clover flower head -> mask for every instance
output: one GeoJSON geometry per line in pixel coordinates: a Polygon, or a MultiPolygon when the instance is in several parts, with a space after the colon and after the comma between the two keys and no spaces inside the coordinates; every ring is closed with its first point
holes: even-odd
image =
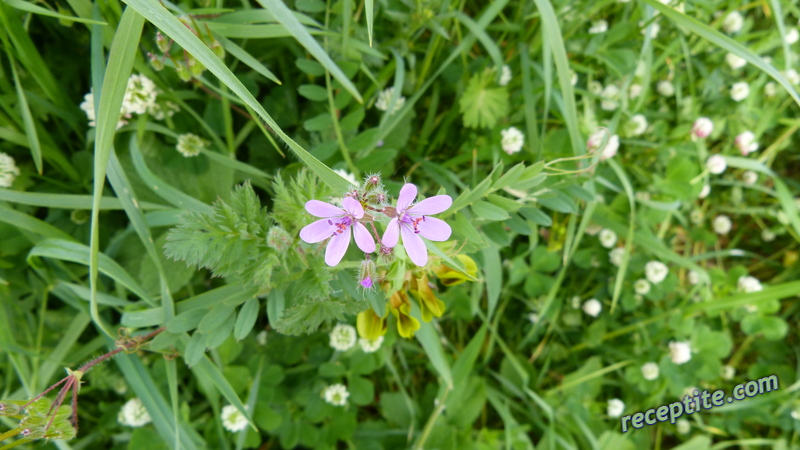
{"type": "Polygon", "coordinates": [[[524,141],[524,134],[520,130],[515,127],[510,127],[501,131],[502,138],[501,141],[501,145],[504,151],[510,155],[519,152],[522,148],[524,141]]]}
{"type": "Polygon", "coordinates": [[[382,239],[382,244],[386,247],[395,247],[401,236],[405,250],[412,262],[418,266],[423,267],[428,263],[428,253],[423,238],[433,241],[446,241],[450,236],[452,231],[450,226],[442,220],[429,216],[443,212],[452,205],[452,198],[447,195],[439,195],[428,198],[417,203],[413,203],[417,196],[417,187],[411,183],[406,183],[400,191],[394,211],[386,209],[390,216],[395,216],[390,220],[382,239]]]}
{"type": "Polygon", "coordinates": [[[139,398],[133,398],[126,402],[118,413],[118,421],[121,425],[133,427],[140,427],[146,425],[152,421],[151,417],[145,408],[142,402],[139,398]]]}
{"type": "Polygon", "coordinates": [[[691,429],[691,425],[689,421],[685,419],[679,419],[676,423],[676,428],[678,433],[681,434],[688,434],[691,429]]]}
{"type": "Polygon", "coordinates": [[[703,139],[707,137],[712,133],[714,126],[713,122],[709,118],[705,117],[698,117],[693,124],[692,128],[691,133],[693,139],[703,139]]]}
{"type": "Polygon", "coordinates": [[[722,365],[720,376],[725,380],[732,380],[735,374],[735,368],[729,365],[724,365],[723,367],[722,365]]]}
{"type": "Polygon", "coordinates": [[[305,242],[311,244],[321,242],[330,238],[326,249],[325,260],[327,265],[334,266],[339,263],[349,247],[351,234],[354,235],[357,246],[365,253],[371,253],[375,251],[375,241],[365,226],[358,221],[365,216],[363,207],[359,202],[351,197],[343,197],[342,208],[317,200],[309,200],[304,207],[311,215],[323,218],[304,227],[300,232],[300,238],[305,242]]]}
{"type": "Polygon", "coordinates": [[[651,381],[657,379],[659,375],[659,366],[654,362],[648,362],[641,367],[641,371],[644,379],[651,381]]]}
{"type": "Polygon", "coordinates": [[[20,175],[20,171],[16,164],[14,158],[7,154],[0,152],[0,188],[6,188],[11,187],[16,176],[20,175]]]}
{"type": "Polygon", "coordinates": [[[722,28],[729,34],[733,34],[738,32],[742,29],[744,20],[742,14],[737,11],[734,11],[728,14],[727,14],[723,21],[722,28]]]}
{"type": "Polygon", "coordinates": [[[600,313],[602,309],[602,304],[596,299],[593,298],[588,300],[583,304],[582,308],[586,314],[596,318],[600,313]]]}
{"type": "Polygon", "coordinates": [[[614,84],[608,84],[603,90],[601,94],[602,98],[601,105],[601,109],[608,111],[613,111],[617,109],[619,105],[620,89],[614,84]]]}
{"type": "Polygon", "coordinates": [[[603,229],[599,234],[599,240],[602,246],[606,248],[610,248],[614,246],[617,241],[617,234],[613,231],[609,229],[603,229]]]}
{"type": "Polygon", "coordinates": [[[337,324],[330,333],[329,337],[330,339],[329,343],[331,347],[338,351],[344,352],[352,348],[356,344],[357,338],[357,331],[353,326],[345,324],[337,324]]]}
{"type": "Polygon", "coordinates": [[[379,350],[384,340],[384,336],[377,336],[379,337],[373,340],[363,338],[359,338],[358,342],[363,352],[367,353],[371,353],[375,352],[379,350]]]}
{"type": "Polygon", "coordinates": [[[665,279],[669,272],[668,267],[663,263],[659,261],[649,261],[645,266],[645,274],[646,278],[650,283],[655,284],[659,284],[665,279]]]}
{"type": "Polygon", "coordinates": [[[767,97],[773,97],[777,95],[778,89],[776,83],[772,82],[769,82],[765,84],[764,89],[764,95],[767,97]]]}
{"type": "Polygon", "coordinates": [[[784,76],[792,85],[796,85],[800,84],[800,74],[794,69],[789,69],[783,72],[782,72],[784,76]]]}
{"type": "Polygon", "coordinates": [[[711,174],[720,174],[725,171],[727,167],[727,163],[724,157],[718,154],[714,154],[707,159],[706,163],[706,167],[711,174]]]}
{"type": "Polygon", "coordinates": [[[738,279],[738,289],[743,292],[748,293],[757,292],[763,290],[763,287],[759,280],[751,276],[743,276],[738,279]]]}
{"type": "Polygon", "coordinates": [[[713,226],[714,232],[720,235],[726,235],[731,231],[732,227],[732,221],[728,216],[724,215],[718,215],[713,222],[713,226]]]}
{"type": "Polygon", "coordinates": [[[598,34],[605,33],[608,29],[608,22],[602,19],[597,21],[592,22],[590,29],[588,30],[589,34],[598,34]]]}
{"type": "Polygon", "coordinates": [[[189,133],[179,135],[176,150],[185,157],[193,157],[199,155],[203,149],[204,149],[208,146],[208,142],[195,134],[189,133]]]}
{"type": "MultiPolygon", "coordinates": [[[[376,101],[375,106],[378,110],[387,111],[394,91],[394,87],[392,86],[380,92],[376,101]]],[[[390,113],[391,114],[395,113],[402,108],[406,100],[402,95],[397,98],[395,103],[394,108],[390,113]]]]}
{"type": "Polygon", "coordinates": [[[227,405],[221,409],[221,418],[223,427],[232,432],[238,432],[246,429],[248,425],[248,421],[245,415],[240,412],[234,405],[227,405]]]}
{"type": "Polygon", "coordinates": [[[753,132],[749,131],[745,131],[736,136],[734,143],[735,145],[744,156],[746,156],[750,153],[757,151],[759,147],[758,143],[753,132]]]}
{"type": "Polygon", "coordinates": [[[618,247],[613,249],[609,253],[609,260],[612,265],[619,267],[622,263],[623,258],[625,250],[618,247]]]}
{"type": "Polygon", "coordinates": [[[500,79],[499,80],[498,84],[501,86],[507,86],[511,80],[512,78],[512,73],[510,67],[507,65],[503,65],[501,71],[500,79]]]}
{"type": "Polygon", "coordinates": [[[347,400],[350,395],[346,387],[342,384],[335,384],[329,386],[325,388],[322,394],[323,397],[326,402],[334,406],[344,406],[347,404],[347,400]]]}
{"type": "Polygon", "coordinates": [[[682,341],[678,342],[672,341],[669,343],[670,357],[673,363],[681,365],[687,362],[691,359],[691,347],[689,342],[684,342],[682,341]]]}
{"type": "Polygon", "coordinates": [[[736,70],[743,67],[747,64],[746,60],[732,53],[728,53],[725,58],[727,63],[731,68],[731,69],[736,70]]]}
{"type": "Polygon", "coordinates": [[[758,178],[758,174],[754,171],[748,170],[749,171],[745,171],[742,175],[742,178],[744,183],[749,186],[753,185],[757,182],[758,178]]]}
{"type": "Polygon", "coordinates": [[[123,115],[136,114],[145,114],[155,104],[158,92],[157,88],[154,82],[145,76],[138,74],[133,74],[129,77],[123,101],[122,108],[123,115]]]}
{"type": "Polygon", "coordinates": [[[650,292],[651,288],[651,286],[649,282],[645,279],[638,279],[634,284],[634,289],[636,293],[641,295],[645,295],[650,292]]]}
{"type": "Polygon", "coordinates": [[[739,102],[743,100],[749,96],[749,84],[743,80],[742,82],[738,82],[733,84],[731,88],[730,93],[731,97],[734,101],[739,102]]]}
{"type": "Polygon", "coordinates": [[[624,402],[619,399],[615,398],[608,401],[607,408],[607,413],[609,417],[620,417],[624,411],[625,407],[624,402]]]}
{"type": "Polygon", "coordinates": [[[710,194],[711,190],[711,186],[708,184],[704,184],[698,196],[698,198],[703,199],[707,197],[710,194]]]}
{"type": "Polygon", "coordinates": [[[587,86],[587,90],[592,94],[595,95],[599,95],[601,94],[603,90],[603,86],[602,85],[599,81],[594,80],[589,82],[587,86]]]}
{"type": "Polygon", "coordinates": [[[797,42],[800,38],[800,32],[795,28],[791,28],[785,35],[784,41],[789,45],[792,45],[797,42]]]}
{"type": "Polygon", "coordinates": [[[629,96],[631,99],[635,99],[639,97],[641,94],[643,90],[643,86],[637,83],[634,83],[630,85],[629,90],[629,96]]]}
{"type": "Polygon", "coordinates": [[[694,270],[690,270],[688,273],[688,280],[691,285],[697,285],[700,281],[700,273],[694,270]]]}
{"type": "Polygon", "coordinates": [[[639,136],[645,133],[647,129],[648,122],[645,116],[641,114],[637,114],[631,117],[626,128],[628,129],[630,134],[634,136],[639,136]]]}
{"type": "Polygon", "coordinates": [[[766,242],[771,242],[775,240],[776,236],[776,234],[771,230],[767,228],[762,231],[761,236],[763,241],[766,242]]]}
{"type": "Polygon", "coordinates": [[[661,95],[665,97],[672,97],[675,93],[675,89],[673,84],[668,80],[661,80],[657,85],[657,92],[661,95]]]}
{"type": "Polygon", "coordinates": [[[264,346],[267,344],[268,334],[266,330],[261,330],[256,336],[256,340],[259,346],[264,346]]]}

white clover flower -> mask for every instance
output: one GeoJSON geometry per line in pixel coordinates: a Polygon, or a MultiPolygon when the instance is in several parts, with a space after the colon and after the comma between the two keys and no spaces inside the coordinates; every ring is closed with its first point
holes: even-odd
{"type": "Polygon", "coordinates": [[[609,159],[616,155],[618,151],[620,143],[619,142],[619,135],[612,135],[609,139],[604,149],[603,149],[599,159],[602,161],[609,159]]]}
{"type": "Polygon", "coordinates": [[[643,90],[643,89],[642,85],[635,83],[634,83],[630,85],[629,90],[629,97],[632,99],[638,98],[641,94],[643,90]]]}
{"type": "Polygon", "coordinates": [[[649,282],[645,279],[638,279],[634,284],[634,289],[637,294],[644,295],[648,294],[651,290],[651,286],[649,282]]]}
{"type": "Polygon", "coordinates": [[[690,215],[690,219],[693,224],[697,225],[701,224],[704,218],[704,215],[702,210],[696,208],[691,211],[690,215]]]}
{"type": "Polygon", "coordinates": [[[162,104],[155,102],[148,108],[147,113],[151,116],[157,120],[163,120],[169,117],[173,117],[175,113],[179,111],[180,109],[178,105],[169,101],[167,101],[162,104]]]}
{"type": "Polygon", "coordinates": [[[769,229],[764,229],[761,234],[763,242],[771,242],[775,240],[776,236],[774,232],[773,232],[769,229]]]}
{"type": "Polygon", "coordinates": [[[724,172],[727,167],[727,163],[724,157],[718,154],[714,154],[707,159],[706,163],[706,167],[711,174],[720,174],[724,172]]]}
{"type": "Polygon", "coordinates": [[[357,338],[357,334],[356,330],[353,326],[345,324],[337,324],[330,333],[330,346],[336,350],[344,352],[350,349],[356,344],[357,338]]]}
{"type": "Polygon", "coordinates": [[[202,150],[208,146],[208,141],[207,141],[192,133],[187,133],[179,136],[177,145],[175,149],[185,157],[194,157],[200,154],[202,150]]]}
{"type": "Polygon", "coordinates": [[[647,131],[648,122],[645,116],[641,114],[636,114],[629,119],[628,125],[628,129],[633,136],[638,136],[643,134],[647,131]]]}
{"type": "Polygon", "coordinates": [[[146,113],[155,104],[158,92],[155,83],[144,75],[136,74],[132,74],[128,81],[125,94],[123,99],[122,110],[123,115],[128,115],[133,113],[141,115],[146,113]]]}
{"type": "Polygon", "coordinates": [[[333,171],[339,175],[353,185],[358,186],[358,184],[355,177],[352,173],[350,173],[343,169],[334,169],[333,171]]]}
{"type": "Polygon", "coordinates": [[[268,338],[267,331],[263,330],[256,335],[256,340],[259,346],[265,346],[267,342],[267,336],[268,338]]]}
{"type": "Polygon", "coordinates": [[[589,81],[587,88],[589,92],[595,95],[599,95],[603,92],[603,88],[602,84],[598,81],[591,81],[590,83],[589,81]]]}
{"type": "Polygon", "coordinates": [[[714,220],[712,225],[715,233],[722,235],[726,235],[731,231],[732,227],[732,221],[728,216],[724,215],[718,215],[714,220]]]}
{"type": "Polygon", "coordinates": [[[756,141],[754,133],[750,131],[745,131],[736,136],[734,143],[735,145],[740,151],[742,155],[746,156],[750,153],[757,151],[760,145],[756,141]]]}
{"type": "Polygon", "coordinates": [[[704,184],[704,185],[700,192],[698,196],[698,198],[703,199],[707,197],[710,194],[711,190],[711,186],[708,184],[704,184]]]}
{"type": "Polygon", "coordinates": [[[691,430],[691,426],[690,422],[685,419],[678,419],[676,422],[676,428],[678,433],[681,434],[686,434],[691,430]]]}
{"type": "Polygon", "coordinates": [[[576,86],[577,83],[579,78],[577,72],[573,71],[575,70],[570,69],[570,82],[572,86],[576,86]]]}
{"type": "Polygon", "coordinates": [[[334,406],[344,406],[347,404],[347,400],[350,395],[346,387],[342,384],[334,384],[326,387],[322,394],[322,395],[326,402],[334,406]]]}
{"type": "Polygon", "coordinates": [[[248,421],[245,415],[243,415],[234,405],[228,405],[223,407],[221,413],[221,418],[223,427],[232,432],[238,432],[246,429],[248,425],[248,421]]]}
{"type": "Polygon", "coordinates": [[[507,65],[503,65],[501,71],[500,79],[498,84],[501,86],[507,86],[511,80],[512,78],[512,73],[510,67],[507,65]]]}
{"type": "Polygon", "coordinates": [[[602,109],[608,111],[612,111],[617,109],[619,105],[620,91],[618,87],[613,84],[608,84],[603,90],[601,94],[602,97],[601,106],[602,109]]]}
{"type": "Polygon", "coordinates": [[[605,33],[608,29],[608,22],[605,20],[601,20],[593,22],[589,30],[589,34],[598,34],[605,33]]]}
{"type": "Polygon", "coordinates": [[[367,353],[371,353],[375,352],[379,350],[384,340],[384,336],[379,336],[376,340],[371,340],[364,338],[359,338],[358,342],[363,352],[367,353]]]}
{"type": "Polygon", "coordinates": [[[796,406],[792,411],[791,413],[791,417],[796,420],[800,420],[800,406],[796,406]]]}
{"type": "Polygon", "coordinates": [[[797,71],[793,69],[786,70],[788,71],[783,72],[784,77],[793,85],[797,85],[800,84],[800,75],[797,71]]]}
{"type": "Polygon", "coordinates": [[[140,427],[146,425],[152,421],[151,417],[147,411],[139,398],[133,398],[126,402],[118,413],[118,421],[121,425],[133,427],[140,427]]]}
{"type": "Polygon", "coordinates": [[[678,342],[672,341],[669,343],[670,357],[674,364],[683,364],[687,362],[691,359],[691,348],[689,342],[683,342],[685,341],[678,342]]]}
{"type": "MultiPolygon", "coordinates": [[[[378,94],[378,98],[375,104],[376,108],[382,111],[387,111],[393,94],[394,87],[392,86],[382,91],[378,94]]],[[[393,110],[390,114],[394,113],[401,109],[404,104],[406,100],[404,96],[400,95],[397,99],[393,110]]]]}
{"type": "Polygon", "coordinates": [[[527,319],[533,324],[537,323],[539,320],[539,315],[535,313],[530,313],[527,315],[527,319]]]}
{"type": "Polygon", "coordinates": [[[85,112],[89,121],[89,126],[92,127],[96,126],[96,114],[95,110],[93,94],[93,90],[89,90],[91,91],[84,96],[84,101],[79,105],[80,109],[85,112]]]}
{"type": "Polygon", "coordinates": [[[721,377],[725,380],[732,380],[735,374],[735,368],[729,365],[724,365],[721,369],[721,377]]]}
{"type": "Polygon", "coordinates": [[[0,152],[0,188],[7,188],[11,187],[16,177],[20,175],[20,171],[16,164],[14,158],[7,154],[0,152]]]}
{"type": "Polygon", "coordinates": [[[743,181],[746,185],[751,186],[755,184],[757,182],[758,178],[758,174],[754,171],[748,170],[749,171],[745,171],[742,175],[743,181]]]}
{"type": "Polygon", "coordinates": [[[603,229],[599,234],[599,240],[602,246],[606,248],[610,248],[614,246],[617,241],[617,234],[613,231],[609,229],[603,229]]]}
{"type": "Polygon", "coordinates": [[[668,267],[663,263],[659,261],[649,261],[645,266],[645,276],[648,281],[653,284],[658,284],[662,282],[667,276],[669,272],[668,267]]]}
{"type": "Polygon", "coordinates": [[[607,408],[607,413],[609,417],[620,417],[624,411],[625,407],[624,402],[619,399],[615,398],[608,401],[607,408]]]}
{"type": "Polygon", "coordinates": [[[524,134],[520,130],[515,127],[510,127],[504,130],[501,130],[502,139],[501,140],[501,145],[504,151],[510,155],[518,152],[521,150],[524,143],[524,134]]]}
{"type": "Polygon", "coordinates": [[[602,309],[602,304],[596,299],[593,298],[588,300],[583,304],[582,308],[585,313],[593,317],[597,317],[602,309]]]}
{"type": "Polygon", "coordinates": [[[777,87],[776,83],[773,82],[769,82],[765,84],[764,89],[764,95],[767,97],[775,97],[777,94],[777,87]]]}
{"type": "Polygon", "coordinates": [[[738,289],[746,293],[758,292],[764,289],[759,280],[751,276],[743,276],[738,279],[738,289]]]}
{"type": "Polygon", "coordinates": [[[659,376],[659,366],[654,362],[648,362],[641,367],[641,371],[644,379],[651,381],[657,379],[659,376]]]}
{"type": "Polygon", "coordinates": [[[700,117],[695,120],[692,127],[691,134],[693,139],[702,139],[708,137],[713,132],[714,124],[709,118],[705,117],[700,117]]]}
{"type": "Polygon", "coordinates": [[[650,35],[651,39],[655,39],[660,31],[660,26],[657,22],[653,22],[648,25],[646,25],[644,21],[640,21],[638,26],[642,27],[641,34],[646,35],[648,28],[650,31],[650,35]]]}
{"type": "Polygon", "coordinates": [[[610,263],[617,267],[621,265],[623,260],[624,252],[624,248],[613,248],[609,253],[609,259],[610,263]]]}
{"type": "Polygon", "coordinates": [[[691,285],[697,285],[700,281],[700,273],[694,270],[690,270],[688,273],[688,280],[691,285]]]}
{"type": "Polygon", "coordinates": [[[730,92],[731,98],[735,101],[739,102],[743,100],[749,96],[749,84],[746,82],[738,82],[732,85],[730,92]]]}
{"type": "Polygon", "coordinates": [[[743,16],[737,11],[733,11],[726,16],[723,22],[722,27],[728,34],[738,33],[742,28],[744,20],[743,16]]]}
{"type": "Polygon", "coordinates": [[[789,45],[791,45],[797,42],[800,38],[800,34],[796,28],[791,28],[788,33],[786,33],[784,41],[789,45]]]}
{"type": "Polygon", "coordinates": [[[735,70],[739,69],[743,67],[747,64],[746,60],[732,53],[728,53],[726,56],[726,60],[727,64],[731,67],[731,69],[735,70]]]}
{"type": "Polygon", "coordinates": [[[657,85],[657,92],[661,95],[665,97],[672,97],[675,93],[675,89],[672,83],[668,80],[661,80],[657,85]]]}

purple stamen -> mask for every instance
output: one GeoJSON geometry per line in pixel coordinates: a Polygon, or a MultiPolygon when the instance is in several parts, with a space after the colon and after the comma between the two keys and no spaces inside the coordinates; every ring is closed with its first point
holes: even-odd
{"type": "Polygon", "coordinates": [[[368,289],[372,287],[373,286],[373,282],[371,278],[370,277],[366,277],[360,282],[362,286],[363,287],[368,289]]]}

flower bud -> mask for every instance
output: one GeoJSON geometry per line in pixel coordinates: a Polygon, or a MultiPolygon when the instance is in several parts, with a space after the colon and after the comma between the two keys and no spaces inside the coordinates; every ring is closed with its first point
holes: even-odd
{"type": "Polygon", "coordinates": [[[176,66],[176,72],[178,76],[182,81],[187,82],[191,80],[192,76],[188,69],[184,63],[177,63],[176,66]]]}
{"type": "Polygon", "coordinates": [[[448,264],[443,264],[436,270],[436,275],[444,286],[450,286],[462,283],[470,279],[467,275],[474,277],[477,275],[477,265],[473,259],[466,255],[459,254],[455,257],[463,264],[466,274],[447,265],[448,264]]]}
{"type": "Polygon", "coordinates": [[[163,70],[164,66],[164,65],[163,61],[151,53],[148,53],[149,60],[151,65],[155,71],[159,71],[163,70]]]}
{"type": "Polygon", "coordinates": [[[211,49],[218,58],[223,59],[224,59],[226,53],[224,48],[218,41],[214,41],[211,45],[210,47],[211,49]]]}
{"type": "Polygon", "coordinates": [[[192,76],[196,78],[201,76],[205,70],[205,66],[193,57],[189,55],[188,62],[189,70],[192,76]]]}
{"type": "Polygon", "coordinates": [[[376,267],[374,261],[367,259],[362,261],[359,272],[359,285],[365,289],[372,289],[376,281],[376,267]]]}
{"type": "Polygon", "coordinates": [[[279,252],[285,252],[292,246],[292,238],[284,229],[279,226],[273,226],[268,232],[266,240],[269,247],[279,252]]]}
{"type": "Polygon", "coordinates": [[[691,132],[693,138],[697,138],[702,139],[708,137],[712,133],[714,125],[712,121],[706,117],[699,117],[694,123],[691,132]]]}
{"type": "Polygon", "coordinates": [[[171,44],[169,39],[162,34],[158,31],[157,30],[156,37],[156,42],[159,49],[162,53],[167,53],[169,50],[171,44]]]}

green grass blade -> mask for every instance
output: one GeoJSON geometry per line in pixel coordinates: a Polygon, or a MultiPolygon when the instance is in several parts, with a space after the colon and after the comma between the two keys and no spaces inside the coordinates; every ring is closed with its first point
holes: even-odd
{"type": "Polygon", "coordinates": [[[359,92],[353,84],[319,44],[293,14],[291,10],[284,4],[283,0],[257,0],[265,9],[272,13],[276,20],[285,27],[304,48],[321,64],[358,102],[363,104],[363,100],[359,92]]]}
{"type": "Polygon", "coordinates": [[[265,66],[248,52],[232,41],[222,36],[215,35],[215,38],[222,44],[224,49],[232,55],[241,61],[246,65],[265,77],[280,85],[283,83],[265,66]]]}
{"type": "MultiPolygon", "coordinates": [[[[6,201],[19,204],[59,209],[91,209],[93,204],[93,197],[86,195],[58,194],[54,193],[22,192],[5,189],[0,189],[0,201],[6,201]]],[[[105,196],[100,199],[99,210],[119,210],[123,209],[121,202],[117,198],[105,196]]],[[[147,202],[143,202],[140,206],[144,209],[156,209],[161,210],[172,209],[168,206],[147,202]]]]}
{"type": "Polygon", "coordinates": [[[635,199],[633,189],[627,176],[624,169],[620,165],[617,160],[609,159],[608,163],[619,179],[622,184],[628,199],[630,210],[628,221],[628,228],[622,261],[619,266],[616,274],[611,308],[609,312],[613,313],[621,293],[632,248],[635,226],[635,216],[636,212],[635,205],[635,199]]]}
{"type": "Polygon", "coordinates": [[[104,22],[61,14],[39,6],[30,3],[22,0],[2,0],[7,4],[13,8],[35,14],[57,18],[60,20],[76,22],[88,24],[108,25],[104,22]]]}
{"type": "Polygon", "coordinates": [[[42,172],[42,152],[38,134],[36,129],[35,122],[31,113],[26,96],[19,78],[16,67],[16,63],[12,60],[10,64],[18,97],[19,107],[23,122],[26,136],[37,171],[41,176],[42,172]]]}
{"type": "Polygon", "coordinates": [[[490,57],[494,63],[497,70],[500,70],[504,63],[500,50],[494,40],[486,33],[485,29],[488,25],[481,26],[472,19],[463,13],[459,11],[454,13],[454,15],[478,40],[485,48],[490,57]]]}
{"type": "Polygon", "coordinates": [[[305,150],[287,135],[283,131],[244,85],[210,49],[180,21],[170,13],[157,0],[127,0],[127,4],[141,13],[144,17],[196,58],[212,73],[218,77],[228,88],[242,99],[294,152],[319,178],[335,191],[346,192],[349,188],[349,183],[305,150]]]}
{"type": "MultiPolygon", "coordinates": [[[[51,238],[60,239],[68,241],[76,241],[72,236],[53,226],[41,220],[0,204],[0,222],[4,222],[16,227],[23,231],[27,231],[45,238],[51,238]]],[[[34,242],[40,241],[35,238],[34,242]]]]}
{"type": "Polygon", "coordinates": [[[432,323],[423,321],[421,315],[419,308],[416,302],[412,302],[411,314],[420,322],[420,328],[416,331],[415,336],[423,348],[430,361],[442,379],[443,385],[449,388],[453,388],[453,379],[451,371],[450,364],[447,359],[438,333],[434,329],[432,323]]]}
{"type": "Polygon", "coordinates": [[[365,11],[369,43],[370,47],[374,46],[373,45],[373,32],[374,10],[374,0],[365,0],[365,11]]]}
{"type": "Polygon", "coordinates": [[[678,25],[705,39],[723,49],[744,59],[749,63],[763,71],[784,87],[796,103],[800,106],[800,97],[794,88],[778,70],[753,52],[741,44],[693,18],[687,16],[655,0],[641,0],[659,11],[666,17],[678,25]]]}

